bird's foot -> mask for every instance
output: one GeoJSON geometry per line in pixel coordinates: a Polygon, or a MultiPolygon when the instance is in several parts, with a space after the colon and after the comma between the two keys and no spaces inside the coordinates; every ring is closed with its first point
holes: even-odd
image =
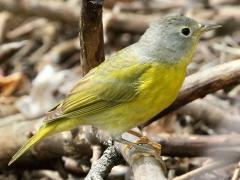
{"type": "Polygon", "coordinates": [[[161,157],[161,145],[158,143],[152,141],[145,136],[143,136],[139,133],[131,130],[127,132],[139,139],[134,142],[131,142],[122,138],[118,141],[121,143],[126,145],[124,149],[124,153],[127,154],[134,154],[135,160],[142,156],[148,157],[151,156],[155,158],[160,164],[163,170],[166,172],[166,167],[164,162],[161,157]]]}

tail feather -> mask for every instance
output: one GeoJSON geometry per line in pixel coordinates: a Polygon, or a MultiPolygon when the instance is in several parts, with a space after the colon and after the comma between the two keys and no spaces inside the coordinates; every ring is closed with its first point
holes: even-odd
{"type": "Polygon", "coordinates": [[[46,126],[41,127],[38,132],[25,143],[17,152],[12,158],[8,164],[8,166],[9,166],[18,159],[25,153],[35,144],[45,137],[51,133],[54,128],[54,127],[48,125],[44,125],[46,126]]]}

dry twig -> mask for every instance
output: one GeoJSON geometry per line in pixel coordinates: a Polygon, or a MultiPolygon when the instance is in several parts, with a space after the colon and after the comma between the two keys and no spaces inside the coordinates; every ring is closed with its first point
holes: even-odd
{"type": "Polygon", "coordinates": [[[178,113],[192,116],[194,119],[204,121],[205,123],[211,127],[216,128],[222,128],[230,130],[239,132],[240,130],[240,116],[236,115],[232,115],[230,112],[226,112],[222,109],[208,102],[207,100],[203,99],[198,99],[191,103],[190,103],[183,107],[179,109],[178,113]]]}
{"type": "Polygon", "coordinates": [[[85,180],[90,180],[94,179],[98,180],[102,180],[106,179],[107,176],[111,170],[114,166],[119,164],[119,163],[122,159],[120,154],[119,154],[115,148],[115,146],[111,145],[104,151],[104,153],[99,160],[97,160],[95,164],[93,164],[85,180]]]}
{"type": "Polygon", "coordinates": [[[235,169],[231,180],[239,180],[240,175],[240,171],[239,162],[237,166],[235,169]]]}
{"type": "Polygon", "coordinates": [[[159,135],[148,134],[154,141],[160,143],[162,146],[162,155],[166,156],[189,157],[207,156],[220,158],[233,157],[235,156],[240,152],[236,149],[240,146],[239,135],[214,135],[210,136],[196,135],[187,135],[183,136],[175,135],[169,135],[165,134],[159,135]]]}
{"type": "Polygon", "coordinates": [[[102,14],[102,1],[97,2],[99,1],[93,2],[94,1],[83,0],[81,5],[80,26],[80,38],[81,56],[80,63],[81,61],[82,72],[84,76],[89,70],[98,65],[103,61],[104,61],[104,48],[103,35],[102,14]]]}
{"type": "Polygon", "coordinates": [[[219,161],[213,162],[199,168],[182,175],[175,178],[172,180],[188,180],[194,177],[194,178],[198,177],[203,174],[209,172],[218,168],[223,167],[227,165],[232,163],[232,161],[229,161],[225,160],[223,161],[219,161]]]}

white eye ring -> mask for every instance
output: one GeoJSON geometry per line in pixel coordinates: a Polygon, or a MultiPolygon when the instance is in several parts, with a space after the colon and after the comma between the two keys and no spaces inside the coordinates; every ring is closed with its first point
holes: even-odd
{"type": "Polygon", "coordinates": [[[185,37],[189,37],[191,34],[191,29],[187,27],[183,27],[185,28],[182,28],[180,34],[185,37]]]}

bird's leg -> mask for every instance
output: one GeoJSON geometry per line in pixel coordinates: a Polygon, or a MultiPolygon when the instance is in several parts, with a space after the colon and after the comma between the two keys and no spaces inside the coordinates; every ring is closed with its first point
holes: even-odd
{"type": "Polygon", "coordinates": [[[133,130],[128,130],[127,133],[134,135],[134,136],[139,138],[143,137],[142,134],[133,130]]]}
{"type": "Polygon", "coordinates": [[[148,147],[156,153],[156,155],[160,156],[161,154],[161,145],[158,143],[152,141],[145,136],[143,136],[139,133],[135,131],[131,130],[129,130],[128,133],[133,135],[139,138],[140,139],[135,142],[134,143],[134,144],[141,145],[148,145],[151,147],[148,147]]]}
{"type": "Polygon", "coordinates": [[[129,130],[128,133],[139,139],[134,142],[132,142],[123,138],[124,137],[120,137],[117,141],[118,142],[126,145],[126,147],[124,149],[124,153],[127,154],[128,154],[128,152],[132,151],[133,148],[135,148],[136,153],[140,154],[143,156],[151,156],[155,157],[155,159],[159,161],[161,166],[166,173],[166,167],[161,157],[161,145],[158,143],[152,141],[145,136],[143,136],[139,133],[132,130],[129,130]]]}
{"type": "Polygon", "coordinates": [[[152,150],[146,147],[141,145],[142,144],[138,144],[135,142],[131,142],[126,140],[122,138],[118,138],[120,139],[114,140],[122,144],[125,144],[126,146],[124,152],[125,152],[130,149],[133,148],[133,147],[142,152],[149,152],[149,154],[152,150]]]}

